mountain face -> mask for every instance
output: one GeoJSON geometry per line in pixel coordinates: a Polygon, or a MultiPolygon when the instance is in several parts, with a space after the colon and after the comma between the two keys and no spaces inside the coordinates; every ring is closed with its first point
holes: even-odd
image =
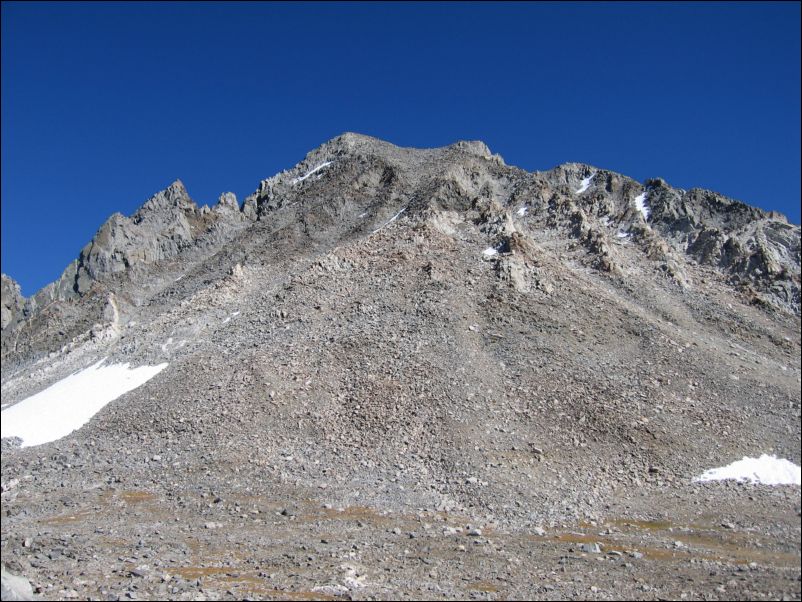
{"type": "Polygon", "coordinates": [[[138,594],[178,599],[298,595],[373,597],[583,597],[716,596],[799,595],[799,487],[694,482],[704,470],[767,452],[800,463],[800,228],[781,217],[702,189],[679,190],[658,178],[642,182],[579,163],[531,173],[507,165],[481,142],[462,142],[440,149],[408,149],[349,132],[319,147],[293,168],[263,181],[241,206],[229,192],[213,208],[196,206],[179,180],[127,217],[113,214],[58,280],[27,300],[8,276],[2,276],[2,404],[14,404],[99,364],[164,365],[151,379],[108,404],[83,427],[56,441],[31,447],[3,438],[3,563],[31,580],[46,598],[138,594]],[[757,563],[746,582],[719,579],[708,563],[734,568],[745,558],[757,563]],[[553,578],[559,566],[584,576],[584,585],[553,578]]]}
{"type": "MultiPolygon", "coordinates": [[[[27,316],[66,312],[63,302],[75,302],[103,290],[131,284],[155,292],[166,285],[162,277],[165,262],[180,273],[217,252],[244,228],[279,215],[285,205],[302,202],[307,192],[334,195],[325,211],[336,212],[337,221],[352,220],[353,200],[341,196],[355,192],[368,199],[372,210],[363,220],[367,231],[384,212],[403,204],[408,217],[428,213],[465,215],[479,210],[484,230],[497,229],[492,244],[508,249],[511,236],[563,235],[567,244],[582,244],[589,264],[626,281],[620,254],[625,246],[641,249],[644,260],[685,289],[694,287],[688,275],[695,265],[715,268],[725,282],[757,303],[799,316],[800,310],[800,227],[789,224],[783,215],[760,210],[703,189],[677,190],[658,177],[641,184],[624,176],[575,163],[532,174],[507,166],[481,142],[462,142],[441,150],[400,149],[374,139],[347,133],[316,150],[294,169],[264,181],[240,208],[233,193],[224,193],[214,208],[196,206],[179,180],[155,195],[130,217],[114,213],[58,279],[28,300],[20,301],[9,276],[3,276],[3,358],[9,357],[9,340],[19,341],[12,334],[27,316]],[[332,189],[331,178],[355,177],[355,182],[339,190],[332,189]],[[539,235],[518,230],[525,228],[543,230],[539,235]],[[325,167],[305,178],[318,164],[325,167]],[[311,188],[309,184],[325,177],[325,181],[311,188]]],[[[315,236],[328,235],[326,224],[312,224],[315,236]]],[[[136,305],[148,299],[148,292],[132,300],[136,305]]],[[[32,354],[55,350],[46,344],[32,354]]]]}

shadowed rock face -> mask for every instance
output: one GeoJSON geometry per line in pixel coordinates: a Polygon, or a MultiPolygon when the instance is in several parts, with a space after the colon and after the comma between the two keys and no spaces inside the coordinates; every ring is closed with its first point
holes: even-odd
{"type": "Polygon", "coordinates": [[[400,148],[365,136],[345,134],[312,151],[298,165],[259,183],[241,206],[227,193],[214,208],[195,206],[179,182],[155,196],[131,217],[112,216],[59,280],[25,301],[11,280],[3,280],[2,403],[14,404],[94,364],[168,365],[148,382],[108,404],[83,427],[56,442],[27,448],[11,437],[3,438],[3,561],[51,597],[121,598],[134,589],[142,599],[255,599],[319,593],[366,598],[469,598],[479,591],[515,599],[605,597],[719,597],[722,578],[754,559],[747,579],[727,580],[725,596],[740,599],[798,597],[799,491],[692,482],[708,469],[767,452],[800,463],[799,229],[779,217],[705,191],[674,189],[660,179],[644,183],[581,163],[530,173],[507,165],[480,142],[459,143],[439,149],[400,148]],[[566,579],[558,567],[584,579],[566,579]]]}
{"type": "Polygon", "coordinates": [[[749,286],[763,294],[770,303],[799,314],[800,302],[800,228],[788,223],[785,217],[775,212],[766,212],[707,190],[695,189],[686,192],[672,189],[659,179],[647,181],[648,197],[653,210],[649,224],[677,249],[699,263],[718,268],[728,275],[730,283],[749,286]]]}
{"type": "Polygon", "coordinates": [[[19,284],[11,278],[2,273],[1,291],[2,295],[2,305],[0,308],[1,313],[0,323],[4,329],[13,324],[18,320],[22,318],[22,314],[25,304],[25,300],[21,293],[19,284]]]}

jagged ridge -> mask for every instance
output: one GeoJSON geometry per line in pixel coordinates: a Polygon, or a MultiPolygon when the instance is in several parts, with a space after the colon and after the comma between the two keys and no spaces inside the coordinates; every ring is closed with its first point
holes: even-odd
{"type": "MultiPolygon", "coordinates": [[[[23,321],[32,319],[55,302],[76,301],[88,294],[93,286],[119,276],[137,281],[160,280],[157,266],[180,257],[188,266],[213,253],[257,221],[264,221],[284,207],[299,205],[298,217],[306,230],[317,228],[314,213],[303,210],[309,196],[324,194],[329,208],[336,212],[340,196],[354,190],[372,199],[369,206],[377,221],[388,219],[401,208],[408,216],[476,212],[500,250],[515,247],[535,229],[549,229],[581,242],[593,267],[625,278],[620,242],[632,242],[643,248],[647,257],[680,286],[692,286],[687,261],[717,268],[729,283],[761,303],[800,315],[800,230],[778,213],[766,212],[704,189],[678,190],[656,177],[643,185],[623,175],[581,164],[566,164],[544,172],[529,173],[507,165],[482,142],[461,142],[439,149],[403,149],[387,142],[348,132],[311,151],[300,164],[262,182],[240,207],[232,193],[224,193],[214,208],[196,206],[179,180],[146,201],[130,218],[114,213],[58,279],[26,301],[5,274],[3,282],[3,355],[8,355],[10,335],[23,321]],[[515,211],[525,204],[527,218],[515,226],[515,211]]],[[[526,288],[523,277],[532,262],[521,255],[501,260],[499,271],[526,288]]],[[[101,298],[117,284],[96,291],[101,298]]],[[[52,310],[65,320],[63,308],[52,310]]]]}

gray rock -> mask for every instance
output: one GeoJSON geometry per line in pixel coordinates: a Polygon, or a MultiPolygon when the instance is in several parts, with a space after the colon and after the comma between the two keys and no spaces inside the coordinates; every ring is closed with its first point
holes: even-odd
{"type": "Polygon", "coordinates": [[[23,601],[40,599],[34,595],[33,589],[27,578],[8,572],[4,564],[2,567],[2,595],[1,597],[3,601],[23,601]]]}
{"type": "Polygon", "coordinates": [[[236,198],[236,194],[229,192],[221,194],[218,200],[218,204],[215,206],[215,210],[220,211],[239,211],[240,209],[239,205],[236,198]]]}
{"type": "Polygon", "coordinates": [[[25,298],[22,296],[19,284],[5,274],[1,274],[0,297],[2,302],[0,305],[0,324],[3,329],[23,318],[22,312],[25,306],[25,298]]]}

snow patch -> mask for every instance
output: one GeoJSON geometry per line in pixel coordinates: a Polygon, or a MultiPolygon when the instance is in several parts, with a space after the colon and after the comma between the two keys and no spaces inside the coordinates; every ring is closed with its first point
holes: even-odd
{"type": "Polygon", "coordinates": [[[21,437],[23,447],[39,445],[65,437],[85,424],[108,403],[145,383],[167,367],[168,363],[130,369],[128,363],[103,366],[104,359],[57,382],[43,391],[25,399],[3,411],[0,425],[1,437],[21,437]]]}
{"type": "Polygon", "coordinates": [[[735,480],[740,481],[747,481],[769,485],[795,485],[799,486],[802,479],[802,468],[786,459],[781,459],[764,454],[757,458],[745,457],[726,466],[707,470],[693,481],[735,480]]]}
{"type": "Polygon", "coordinates": [[[650,212],[646,204],[647,198],[647,192],[643,192],[635,198],[635,203],[636,207],[640,212],[643,216],[645,220],[648,220],[650,212]]]}
{"type": "Polygon", "coordinates": [[[627,238],[631,235],[629,233],[620,231],[616,233],[616,237],[619,238],[627,238]]]}
{"type": "Polygon", "coordinates": [[[498,252],[495,248],[491,247],[487,247],[482,253],[485,258],[489,258],[494,256],[498,254],[498,252]]]}
{"type": "Polygon", "coordinates": [[[520,216],[522,217],[526,215],[529,207],[523,206],[519,208],[516,213],[520,216]]]}
{"type": "Polygon", "coordinates": [[[327,161],[317,166],[304,175],[300,177],[296,178],[292,180],[292,185],[303,181],[320,170],[332,164],[332,161],[327,161]]]}
{"type": "Polygon", "coordinates": [[[587,177],[581,180],[581,184],[580,188],[575,191],[576,194],[580,194],[586,191],[590,186],[592,180],[596,174],[595,172],[587,177]]]}

